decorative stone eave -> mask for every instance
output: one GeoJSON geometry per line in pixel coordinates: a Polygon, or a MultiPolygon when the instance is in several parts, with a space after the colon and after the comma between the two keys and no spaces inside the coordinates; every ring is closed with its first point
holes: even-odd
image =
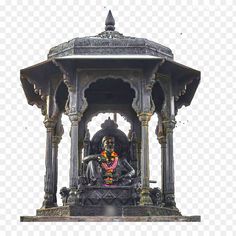
{"type": "Polygon", "coordinates": [[[30,105],[36,105],[41,108],[45,101],[46,96],[49,95],[51,89],[55,88],[62,77],[62,74],[60,70],[53,60],[49,60],[42,62],[24,69],[20,70],[20,77],[23,89],[25,93],[27,100],[30,105]],[[49,88],[49,81],[51,81],[52,88],[49,88]]]}
{"type": "Polygon", "coordinates": [[[117,32],[115,31],[110,32],[110,37],[106,39],[106,37],[102,35],[108,35],[109,32],[105,31],[106,32],[99,35],[102,37],[95,36],[79,38],[76,38],[64,43],[50,49],[48,56],[49,60],[51,58],[67,56],[80,55],[125,55],[150,55],[169,59],[173,59],[172,51],[168,48],[160,44],[154,42],[147,39],[141,38],[134,38],[130,37],[118,38],[114,34],[117,32]]]}
{"type": "Polygon", "coordinates": [[[194,69],[186,66],[182,64],[175,62],[176,61],[165,60],[159,71],[159,73],[166,74],[170,76],[171,77],[173,94],[175,97],[175,105],[176,111],[183,106],[183,105],[188,106],[190,105],[198,86],[200,82],[201,75],[200,71],[194,69]]]}
{"type": "Polygon", "coordinates": [[[114,63],[119,60],[125,63],[138,63],[143,64],[148,63],[161,64],[160,69],[159,67],[157,76],[154,76],[154,81],[151,83],[155,83],[155,80],[158,79],[158,75],[165,75],[170,76],[172,83],[172,89],[176,99],[175,103],[178,110],[182,105],[188,106],[191,102],[200,81],[200,72],[169,59],[165,59],[153,56],[143,55],[135,56],[137,55],[107,55],[103,56],[99,55],[75,55],[77,56],[59,57],[61,58],[50,59],[38,64],[21,70],[21,82],[29,104],[35,104],[39,106],[42,104],[42,96],[46,96],[48,94],[47,87],[48,80],[59,81],[57,80],[62,79],[66,76],[68,76],[67,65],[72,65],[72,67],[76,67],[79,62],[84,62],[96,65],[98,60],[103,64],[107,62],[114,63]]]}

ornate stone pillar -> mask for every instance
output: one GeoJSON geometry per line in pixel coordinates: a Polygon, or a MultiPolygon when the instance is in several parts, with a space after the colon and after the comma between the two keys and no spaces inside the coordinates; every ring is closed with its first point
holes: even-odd
{"type": "Polygon", "coordinates": [[[82,156],[83,142],[79,142],[78,145],[78,176],[82,176],[83,172],[82,167],[82,156]]]}
{"type": "Polygon", "coordinates": [[[88,156],[90,153],[90,134],[88,129],[86,129],[85,135],[83,143],[84,149],[84,156],[88,156]]]}
{"type": "Polygon", "coordinates": [[[131,159],[131,165],[135,168],[137,172],[136,174],[138,173],[140,166],[138,154],[138,149],[137,140],[136,133],[133,131],[130,136],[130,145],[131,145],[130,149],[131,159]]]}
{"type": "Polygon", "coordinates": [[[139,118],[141,122],[141,188],[140,205],[152,205],[152,201],[149,194],[149,180],[150,176],[149,163],[149,151],[148,128],[148,124],[152,115],[152,113],[148,113],[144,112],[146,113],[141,113],[139,116],[139,118]]]}
{"type": "Polygon", "coordinates": [[[76,194],[78,186],[78,173],[79,175],[78,169],[80,169],[79,162],[79,149],[78,144],[79,130],[78,128],[81,117],[78,112],[77,114],[76,112],[74,113],[70,113],[69,116],[71,123],[71,152],[70,163],[69,180],[70,192],[68,200],[68,203],[72,205],[75,204],[76,204],[76,194]]]}
{"type": "Polygon", "coordinates": [[[176,207],[174,192],[174,168],[173,147],[173,130],[175,126],[175,120],[173,119],[169,119],[162,114],[160,112],[158,115],[158,124],[156,132],[158,140],[161,146],[161,178],[162,186],[163,202],[165,207],[169,207],[174,208],[176,207]]]}
{"type": "Polygon", "coordinates": [[[161,188],[163,195],[164,193],[166,184],[165,181],[165,170],[164,172],[165,166],[165,161],[164,161],[167,155],[166,135],[165,132],[164,127],[162,123],[162,117],[161,113],[158,113],[158,123],[156,127],[156,133],[159,144],[160,142],[161,148],[161,188]]]}
{"type": "Polygon", "coordinates": [[[49,208],[54,206],[53,195],[54,190],[53,187],[53,178],[52,159],[52,140],[55,124],[54,120],[51,118],[46,118],[44,122],[45,126],[47,130],[46,143],[46,149],[45,162],[46,172],[44,178],[44,192],[45,192],[44,196],[44,200],[42,206],[42,208],[49,208]]]}
{"type": "Polygon", "coordinates": [[[158,114],[158,128],[157,133],[158,139],[161,145],[161,149],[162,171],[162,183],[163,203],[165,207],[176,208],[175,198],[174,193],[175,192],[174,187],[174,168],[173,145],[173,130],[175,126],[175,107],[173,90],[172,83],[170,75],[159,75],[159,81],[162,88],[164,92],[165,97],[163,106],[161,110],[158,114]]]}
{"type": "Polygon", "coordinates": [[[58,141],[56,136],[53,136],[52,141],[52,162],[53,178],[53,201],[55,208],[57,205],[57,196],[56,198],[57,190],[58,174],[58,145],[59,141],[58,141]]]}
{"type": "Polygon", "coordinates": [[[167,154],[165,160],[164,158],[165,165],[164,163],[165,181],[165,186],[164,203],[166,207],[170,207],[174,208],[176,207],[175,198],[174,191],[175,193],[174,184],[174,167],[173,148],[173,130],[175,126],[176,121],[172,119],[168,119],[170,120],[163,121],[166,128],[166,140],[167,154]]]}
{"type": "MultiPolygon", "coordinates": [[[[89,129],[86,128],[84,139],[83,144],[82,142],[81,153],[81,159],[84,157],[89,155],[90,153],[90,134],[89,129]],[[84,150],[83,157],[82,156],[82,148],[84,148],[84,150]]],[[[83,167],[81,171],[82,171],[81,175],[84,176],[86,171],[85,164],[84,162],[82,166],[83,166],[83,167]]]]}
{"type": "Polygon", "coordinates": [[[52,138],[52,160],[53,178],[53,198],[54,206],[57,206],[57,196],[56,198],[57,191],[58,173],[58,145],[61,139],[62,135],[64,132],[63,127],[61,123],[61,119],[62,118],[58,119],[58,120],[54,129],[54,134],[52,138]]]}

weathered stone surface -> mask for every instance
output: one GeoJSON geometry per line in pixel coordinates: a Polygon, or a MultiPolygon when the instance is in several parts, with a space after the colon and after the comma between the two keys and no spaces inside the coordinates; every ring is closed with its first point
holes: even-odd
{"type": "Polygon", "coordinates": [[[84,187],[81,191],[79,198],[80,199],[83,206],[96,205],[104,206],[109,205],[115,205],[119,206],[126,205],[134,205],[136,202],[136,198],[138,198],[138,194],[133,186],[122,186],[110,187],[98,186],[100,187],[94,186],[84,186],[84,187]]]}
{"type": "Polygon", "coordinates": [[[48,56],[49,58],[78,55],[120,55],[148,55],[160,57],[164,58],[173,59],[173,55],[171,49],[162,45],[144,38],[139,38],[126,36],[116,31],[105,31],[95,36],[79,38],[75,38],[67,42],[61,44],[50,49],[48,56]]]}
{"type": "Polygon", "coordinates": [[[177,215],[181,216],[181,214],[177,209],[173,209],[161,207],[151,206],[125,206],[127,207],[123,207],[123,215],[126,216],[155,216],[168,215],[170,216],[177,215]]]}
{"type": "Polygon", "coordinates": [[[200,222],[202,217],[198,216],[125,216],[115,217],[109,216],[111,217],[105,216],[107,217],[101,216],[96,216],[90,217],[92,216],[86,217],[88,216],[56,216],[52,217],[44,216],[21,216],[20,221],[23,222],[200,222]]]}
{"type": "Polygon", "coordinates": [[[179,209],[174,209],[162,207],[152,206],[114,206],[110,205],[106,206],[71,206],[67,205],[67,206],[56,207],[44,209],[38,209],[36,213],[37,216],[162,216],[181,216],[181,213],[177,210],[179,209]]]}

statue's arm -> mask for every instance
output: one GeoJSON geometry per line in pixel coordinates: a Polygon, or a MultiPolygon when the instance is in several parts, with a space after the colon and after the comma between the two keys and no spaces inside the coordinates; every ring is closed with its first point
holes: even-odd
{"type": "Polygon", "coordinates": [[[84,156],[83,161],[85,163],[87,163],[92,160],[97,160],[98,155],[89,155],[85,157],[84,156]]]}
{"type": "Polygon", "coordinates": [[[123,165],[127,171],[127,174],[125,176],[129,177],[133,177],[135,175],[135,171],[133,167],[130,165],[126,159],[123,160],[123,165]]]}

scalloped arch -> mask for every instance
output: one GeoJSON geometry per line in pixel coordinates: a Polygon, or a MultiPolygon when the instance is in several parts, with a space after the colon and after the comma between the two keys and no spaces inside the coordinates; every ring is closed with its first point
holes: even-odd
{"type": "Polygon", "coordinates": [[[95,83],[99,80],[103,80],[110,79],[120,80],[129,85],[130,89],[134,89],[134,97],[131,105],[134,110],[137,114],[140,112],[140,106],[139,102],[140,98],[140,92],[138,88],[137,81],[137,77],[140,77],[138,71],[129,71],[126,70],[122,71],[92,71],[83,72],[82,76],[85,76],[85,79],[82,85],[79,89],[79,93],[81,94],[81,98],[78,109],[81,113],[85,113],[84,112],[88,106],[88,104],[87,100],[85,96],[85,92],[91,85],[95,83]]]}

